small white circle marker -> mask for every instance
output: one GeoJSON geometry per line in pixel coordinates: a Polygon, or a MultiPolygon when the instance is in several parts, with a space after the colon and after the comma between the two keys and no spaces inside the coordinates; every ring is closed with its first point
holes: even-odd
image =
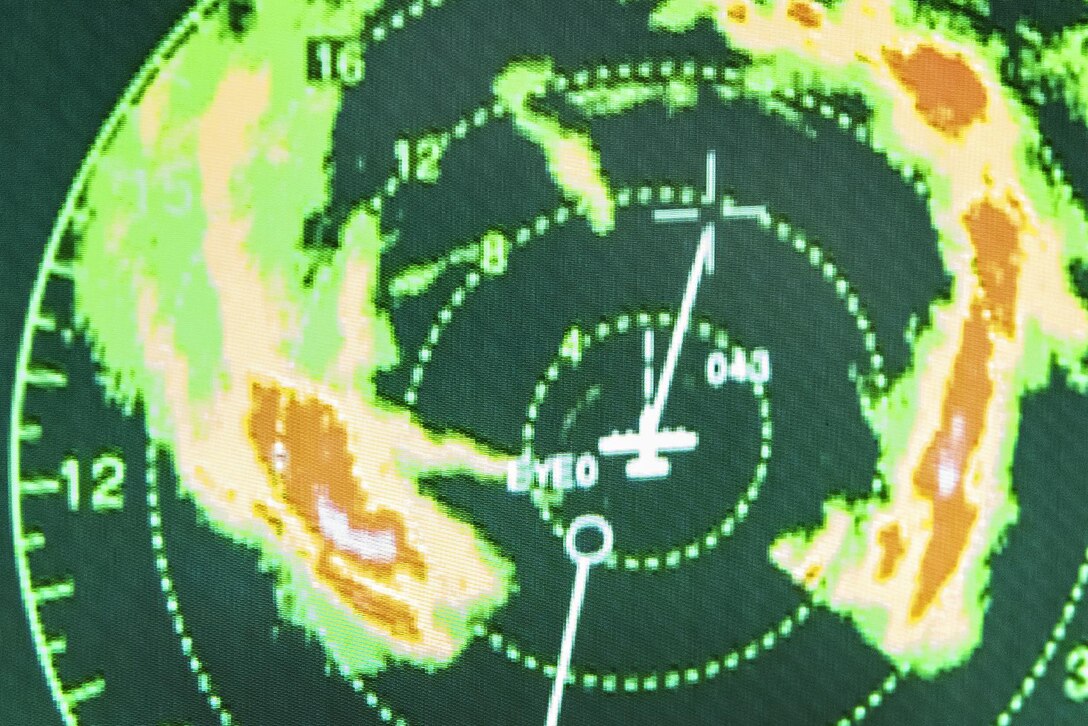
{"type": "Polygon", "coordinates": [[[576,567],[570,602],[564,628],[546,717],[545,726],[557,726],[562,702],[564,687],[568,678],[576,633],[591,568],[605,560],[613,551],[614,535],[610,523],[603,516],[596,514],[584,514],[575,518],[570,524],[565,536],[564,545],[568,556],[576,567]],[[584,552],[578,549],[576,541],[579,532],[595,528],[600,534],[602,543],[594,550],[584,552]]]}
{"type": "Polygon", "coordinates": [[[614,535],[610,524],[603,516],[595,514],[584,514],[577,517],[570,523],[564,542],[566,551],[571,560],[577,565],[595,565],[604,561],[612,553],[614,542],[614,535]],[[582,530],[598,529],[602,540],[600,545],[595,551],[583,552],[578,549],[576,541],[578,535],[582,530]]]}

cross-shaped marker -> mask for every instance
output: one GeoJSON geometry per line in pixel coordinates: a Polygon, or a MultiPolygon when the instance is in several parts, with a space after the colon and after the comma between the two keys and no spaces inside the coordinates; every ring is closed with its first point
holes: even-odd
{"type": "MultiPolygon", "coordinates": [[[[661,453],[693,451],[698,443],[698,434],[684,429],[661,430],[660,423],[685,336],[690,325],[691,313],[703,275],[714,274],[716,251],[715,247],[716,225],[713,219],[703,224],[695,257],[687,279],[678,315],[672,330],[664,364],[655,388],[652,376],[654,344],[652,330],[647,330],[644,339],[644,401],[636,430],[602,436],[597,444],[602,455],[636,455],[626,463],[626,473],[629,479],[655,479],[667,476],[671,468],[669,461],[661,453]]],[[[701,222],[701,207],[655,209],[652,214],[654,221],[664,223],[701,222]]],[[[716,193],[716,154],[712,149],[706,155],[706,182],[700,206],[714,208],[716,193]]],[[[761,219],[768,214],[764,206],[737,207],[725,200],[720,214],[726,219],[749,218],[761,219]]]]}

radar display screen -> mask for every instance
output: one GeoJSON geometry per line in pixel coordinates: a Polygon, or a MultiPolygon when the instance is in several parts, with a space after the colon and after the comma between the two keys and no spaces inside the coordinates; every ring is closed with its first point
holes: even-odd
{"type": "Polygon", "coordinates": [[[329,724],[1088,724],[1088,320],[1088,5],[1078,0],[220,0],[140,4],[98,0],[77,6],[14,4],[7,150],[19,157],[4,182],[4,390],[10,390],[0,584],[0,724],[258,726],[329,724]]]}

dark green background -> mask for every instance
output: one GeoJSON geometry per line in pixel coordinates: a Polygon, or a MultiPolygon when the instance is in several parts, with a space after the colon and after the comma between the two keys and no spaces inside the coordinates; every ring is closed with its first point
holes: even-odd
{"type": "MultiPolygon", "coordinates": [[[[102,124],[139,65],[190,4],[184,1],[118,2],[111,0],[40,2],[33,0],[5,0],[0,6],[4,34],[0,46],[0,305],[0,387],[3,476],[7,480],[7,444],[12,376],[31,288],[46,242],[71,181],[102,124]]],[[[0,725],[53,724],[58,721],[34,657],[20,599],[11,548],[7,483],[0,501],[0,713],[0,725]]]]}
{"type": "MultiPolygon", "coordinates": [[[[775,516],[753,520],[736,536],[737,551],[713,555],[677,580],[639,581],[604,572],[592,586],[627,605],[608,615],[629,616],[625,638],[594,622],[592,592],[576,658],[643,669],[679,650],[694,658],[719,652],[755,634],[798,602],[797,590],[762,560],[767,540],[783,526],[813,521],[828,491],[805,490],[806,482],[842,478],[830,491],[861,492],[872,458],[856,416],[833,417],[851,400],[837,371],[858,353],[821,286],[785,257],[763,254],[771,242],[740,224],[728,238],[728,254],[747,253],[744,267],[720,265],[725,292],[704,302],[747,344],[769,346],[776,355],[776,462],[762,506],[775,516]],[[730,616],[722,628],[706,631],[689,615],[719,608],[730,616]],[[638,610],[641,597],[680,614],[674,620],[638,610]],[[806,329],[798,310],[825,311],[820,327],[806,329]],[[817,347],[824,370],[810,371],[797,362],[817,347]],[[802,323],[798,334],[773,337],[776,322],[802,323]],[[769,286],[768,299],[745,295],[754,282],[769,286]],[[738,577],[723,577],[721,564],[730,562],[738,577]]],[[[902,368],[905,352],[898,335],[908,315],[943,287],[930,244],[897,253],[895,229],[908,227],[914,240],[931,240],[918,204],[877,160],[826,128],[813,143],[742,104],[725,112],[711,103],[671,123],[656,109],[594,125],[606,166],[617,180],[699,179],[703,149],[742,135],[754,153],[730,159],[722,183],[736,188],[740,203],[769,202],[822,239],[870,305],[893,371],[902,368]]],[[[0,369],[12,370],[32,280],[62,198],[95,134],[135,69],[183,10],[185,3],[32,2],[5,3],[6,42],[0,46],[0,160],[0,369]]],[[[368,82],[347,97],[336,134],[340,169],[362,154],[364,172],[337,176],[330,216],[342,215],[390,166],[393,135],[442,123],[486,97],[487,82],[513,53],[548,53],[568,67],[627,53],[721,53],[718,40],[705,29],[680,38],[642,36],[640,14],[610,1],[573,3],[597,18],[561,28],[562,3],[526,3],[521,10],[491,13],[487,3],[464,0],[368,55],[368,82]],[[487,43],[463,42],[485,26],[487,43]]],[[[931,684],[908,679],[871,723],[988,721],[1007,701],[1055,621],[1088,538],[1088,503],[1083,480],[1088,404],[1058,383],[1051,391],[1027,399],[1014,472],[1023,513],[1006,550],[994,563],[994,605],[987,619],[984,645],[969,664],[931,684]]],[[[566,325],[648,300],[671,308],[688,257],[642,270],[584,253],[596,240],[576,223],[516,258],[509,276],[478,292],[466,306],[467,331],[454,326],[421,391],[420,412],[435,424],[472,431],[505,448],[514,448],[526,395],[566,325]],[[547,281],[562,278],[569,287],[556,291],[547,281]]],[[[175,580],[201,655],[243,724],[371,722],[374,716],[336,679],[323,676],[320,649],[289,627],[274,645],[263,640],[276,620],[267,577],[254,575],[255,555],[228,544],[198,523],[190,504],[166,496],[163,507],[175,580]]],[[[809,625],[755,667],[697,688],[633,697],[567,693],[566,717],[591,724],[642,718],[660,722],[803,723],[833,718],[881,679],[887,666],[840,618],[818,608],[809,625]]],[[[498,124],[448,154],[439,186],[403,192],[393,210],[405,212],[401,243],[382,260],[387,273],[497,221],[510,224],[555,202],[533,149],[498,124]]],[[[72,623],[70,641],[96,645],[65,660],[96,657],[141,671],[152,687],[133,693],[115,682],[110,698],[85,706],[94,723],[145,723],[169,717],[208,721],[165,628],[136,501],[123,520],[139,547],[103,554],[102,599],[109,579],[133,585],[121,621],[72,623]]],[[[432,483],[434,493],[481,525],[518,563],[524,590],[495,621],[545,653],[553,652],[569,585],[565,563],[524,502],[453,480],[432,483]]],[[[416,722],[540,722],[548,683],[504,662],[477,642],[458,665],[435,677],[397,667],[375,679],[375,688],[416,722]]],[[[0,533],[0,724],[50,724],[55,719],[30,648],[6,530],[0,533]]],[[[1043,123],[1079,190],[1088,182],[1086,135],[1054,105],[1043,108],[1043,123]]],[[[1060,690],[1063,650],[1024,715],[1027,723],[1081,723],[1088,710],[1065,702],[1060,690]]],[[[68,440],[95,446],[94,428],[114,428],[138,456],[142,440],[131,422],[70,399],[68,440]]],[[[395,310],[394,320],[409,355],[443,295],[441,283],[435,294],[395,310]]],[[[652,243],[636,211],[620,214],[616,245],[631,252],[652,243]]],[[[1083,5],[1054,3],[1047,25],[1074,20],[1083,5]]],[[[406,366],[379,381],[391,397],[404,388],[406,366]]],[[[72,529],[73,545],[99,543],[101,531],[72,529]]],[[[994,20],[1006,28],[1018,12],[1003,2],[994,20]]],[[[74,376],[92,397],[91,370],[85,362],[74,376]]],[[[1085,637],[1084,614],[1072,626],[1069,643],[1085,637]]],[[[8,527],[7,495],[0,499],[0,528],[8,527]]]]}

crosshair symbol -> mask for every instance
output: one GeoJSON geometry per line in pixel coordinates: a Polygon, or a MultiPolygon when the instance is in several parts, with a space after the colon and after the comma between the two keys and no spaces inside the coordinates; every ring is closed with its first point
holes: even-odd
{"type": "MultiPolygon", "coordinates": [[[[654,342],[652,329],[644,332],[643,403],[635,429],[603,436],[599,439],[598,448],[601,455],[636,455],[626,462],[626,474],[629,480],[641,481],[665,478],[671,472],[671,463],[663,454],[694,451],[698,444],[698,433],[681,428],[670,430],[661,428],[661,421],[686,333],[690,327],[691,314],[702,279],[714,274],[716,251],[716,227],[718,219],[714,211],[716,196],[716,151],[708,150],[706,157],[706,180],[699,207],[657,208],[652,211],[653,221],[665,223],[702,223],[694,259],[684,289],[676,322],[672,330],[664,363],[655,385],[653,367],[654,342]],[[712,209],[711,215],[703,215],[703,209],[712,209]]],[[[726,219],[761,219],[768,214],[764,206],[738,207],[724,199],[721,214],[726,219]]]]}

